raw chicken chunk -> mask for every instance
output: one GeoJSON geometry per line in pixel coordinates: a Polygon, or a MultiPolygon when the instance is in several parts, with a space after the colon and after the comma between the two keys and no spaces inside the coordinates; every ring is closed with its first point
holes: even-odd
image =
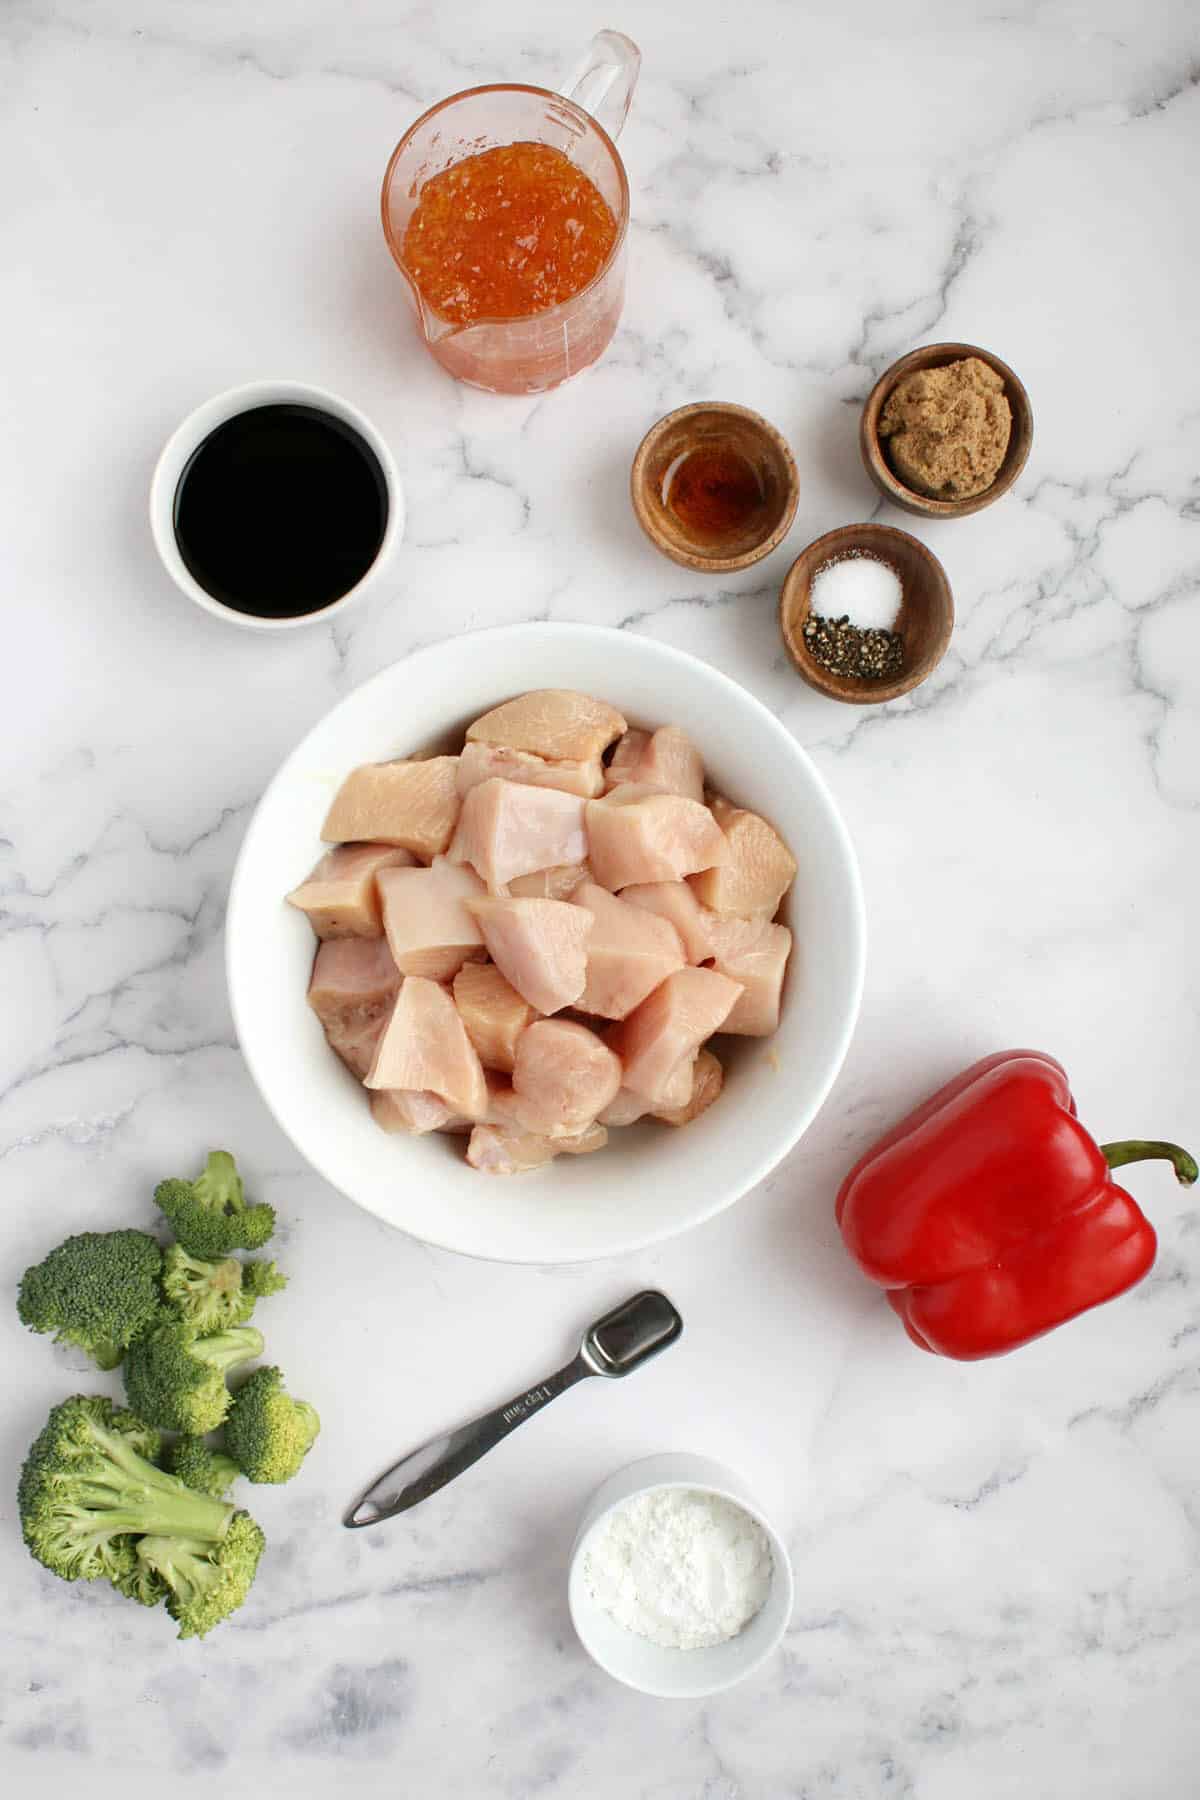
{"type": "Polygon", "coordinates": [[[439,855],[430,866],[385,870],[379,879],[385,933],[397,966],[402,973],[442,981],[451,980],[466,962],[484,958],[483,938],[477,922],[463,903],[484,893],[484,885],[471,868],[459,867],[439,855]]]}
{"type": "Polygon", "coordinates": [[[667,920],[628,904],[594,883],[584,883],[573,894],[573,903],[592,913],[595,923],[587,944],[587,983],[578,1003],[581,1010],[608,1019],[625,1019],[671,972],[684,966],[686,960],[679,934],[667,920]]]}
{"type": "Polygon", "coordinates": [[[506,779],[515,783],[554,788],[586,798],[598,796],[604,790],[604,768],[598,756],[585,760],[550,761],[527,752],[481,742],[472,742],[465,745],[459,759],[457,782],[459,794],[464,797],[473,788],[492,778],[506,779]]]}
{"type": "Polygon", "coordinates": [[[594,1122],[579,1133],[567,1134],[551,1140],[556,1154],[583,1155],[604,1148],[608,1140],[607,1130],[594,1122]]]}
{"type": "Polygon", "coordinates": [[[491,1071],[486,1076],[488,1100],[488,1110],[482,1123],[500,1128],[511,1133],[521,1133],[526,1129],[520,1115],[520,1105],[511,1083],[511,1079],[505,1079],[491,1071]]]}
{"type": "Polygon", "coordinates": [[[539,1013],[551,1014],[578,1000],[586,984],[587,940],[593,928],[593,916],[584,909],[559,901],[530,898],[480,898],[466,903],[478,921],[491,958],[518,993],[539,1013]]]}
{"type": "Polygon", "coordinates": [[[401,979],[384,938],[348,938],[323,941],[316,954],[308,992],[308,1003],[320,1020],[329,1045],[360,1081],[368,1071],[399,990],[401,979]]]}
{"type": "Polygon", "coordinates": [[[551,689],[530,692],[504,703],[482,716],[466,732],[467,741],[487,743],[530,752],[548,759],[585,761],[597,757],[626,730],[626,721],[616,709],[592,697],[572,691],[551,689]]]}
{"type": "Polygon", "coordinates": [[[549,868],[515,878],[508,884],[511,897],[526,897],[565,900],[570,898],[581,882],[592,880],[589,866],[586,862],[549,868]]]}
{"type": "MultiPolygon", "coordinates": [[[[716,1056],[705,1047],[698,1052],[692,1073],[692,1090],[688,1102],[680,1107],[664,1107],[656,1110],[655,1117],[673,1126],[681,1126],[690,1123],[718,1099],[723,1089],[724,1070],[716,1056]]],[[[730,1029],[727,1023],[722,1029],[730,1029]]]]}
{"type": "Polygon", "coordinates": [[[481,1124],[473,1128],[466,1153],[468,1163],[479,1172],[495,1175],[510,1175],[534,1170],[552,1161],[557,1153],[555,1147],[546,1139],[533,1134],[510,1132],[496,1126],[481,1124]]]}
{"type": "Polygon", "coordinates": [[[536,1016],[533,1008],[511,985],[498,968],[490,963],[466,963],[455,977],[453,986],[454,1000],[467,1032],[485,1068],[512,1073],[518,1038],[536,1016]]]}
{"type": "Polygon", "coordinates": [[[418,975],[406,977],[366,1078],[368,1088],[431,1091],[451,1109],[474,1121],[483,1119],[487,1110],[487,1089],[482,1067],[448,991],[437,983],[418,975]]]}
{"type": "Polygon", "coordinates": [[[637,1122],[651,1112],[651,1103],[643,1096],[632,1093],[629,1089],[622,1087],[614,1099],[598,1117],[598,1123],[609,1128],[623,1128],[637,1122]]]}
{"type": "Polygon", "coordinates": [[[457,756],[441,756],[426,759],[363,765],[351,772],[338,791],[321,830],[323,840],[334,843],[369,840],[403,847],[426,861],[446,849],[458,818],[460,802],[456,784],[457,756]]]}
{"type": "MultiPolygon", "coordinates": [[[[643,1096],[623,1087],[614,1100],[599,1116],[598,1123],[611,1128],[628,1126],[648,1116],[676,1127],[688,1123],[709,1107],[719,1096],[723,1088],[724,1071],[717,1057],[706,1048],[701,1048],[690,1070],[690,1094],[683,1104],[673,1106],[663,1104],[655,1105],[643,1096]]],[[[679,1078],[673,1077],[673,1086],[679,1078]]]]}
{"type": "Polygon", "coordinates": [[[682,880],[628,886],[621,891],[622,901],[660,916],[673,925],[681,939],[688,962],[694,964],[706,961],[713,955],[707,926],[713,915],[700,904],[688,883],[682,880]]]}
{"type": "Polygon", "coordinates": [[[631,728],[618,740],[604,774],[604,787],[607,792],[619,785],[640,780],[635,772],[650,739],[648,732],[635,728],[631,728]]]}
{"type": "Polygon", "coordinates": [[[581,1132],[613,1101],[621,1085],[621,1062],[596,1034],[581,1025],[547,1018],[528,1027],[518,1042],[513,1072],[513,1089],[518,1117],[526,1128],[551,1138],[581,1132]]]}
{"type": "Polygon", "coordinates": [[[604,799],[586,802],[588,857],[598,884],[613,891],[632,885],[675,880],[725,860],[729,853],[723,833],[707,808],[693,800],[632,784],[618,787],[604,799]]]}
{"type": "Polygon", "coordinates": [[[544,1165],[560,1154],[580,1155],[601,1149],[607,1144],[608,1133],[601,1125],[593,1124],[580,1133],[551,1140],[531,1133],[512,1132],[493,1125],[477,1125],[472,1132],[467,1151],[467,1160],[477,1170],[491,1174],[504,1175],[525,1172],[544,1165]]]}
{"type": "Polygon", "coordinates": [[[796,861],[775,829],[761,817],[717,797],[712,804],[712,812],[727,841],[728,855],[719,867],[714,866],[692,876],[690,885],[700,902],[723,916],[772,919],[797,872],[796,861]]]}
{"type": "Polygon", "coordinates": [[[431,1132],[470,1133],[472,1121],[454,1111],[437,1095],[428,1091],[379,1090],[370,1094],[370,1110],[375,1121],[385,1132],[423,1135],[431,1132]]]}
{"type": "Polygon", "coordinates": [[[783,980],[792,945],[792,934],[785,926],[760,919],[714,918],[710,930],[714,969],[743,985],[742,993],[720,1029],[727,1034],[768,1037],[778,1029],[783,980]]]}
{"type": "Polygon", "coordinates": [[[656,1106],[686,1106],[692,1093],[692,1069],[701,1044],[722,1026],[741,993],[741,985],[711,969],[686,967],[670,975],[623,1023],[613,1027],[605,1040],[624,1063],[623,1086],[651,1101],[656,1106]]]}
{"type": "Polygon", "coordinates": [[[288,903],[306,913],[318,938],[324,939],[351,937],[379,937],[382,932],[380,904],[375,877],[381,869],[412,864],[412,854],[400,847],[374,843],[351,843],[338,846],[323,855],[303,882],[287,896],[288,903]]]}
{"type": "Polygon", "coordinates": [[[687,735],[678,726],[666,725],[650,734],[635,730],[629,731],[619,742],[606,772],[605,785],[608,791],[624,783],[640,784],[702,802],[704,798],[704,771],[702,759],[687,735]]]}
{"type": "Polygon", "coordinates": [[[491,779],[468,791],[449,853],[451,862],[470,864],[493,892],[502,891],[513,878],[552,867],[581,863],[588,853],[583,818],[584,800],[554,789],[532,787],[501,779],[491,779]]]}

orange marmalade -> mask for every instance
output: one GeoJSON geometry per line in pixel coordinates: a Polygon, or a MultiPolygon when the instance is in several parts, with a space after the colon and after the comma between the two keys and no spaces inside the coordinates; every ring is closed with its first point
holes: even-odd
{"type": "Polygon", "coordinates": [[[402,259],[430,309],[453,325],[469,325],[483,319],[517,319],[540,313],[576,296],[593,281],[611,254],[617,231],[614,215],[594,183],[559,150],[536,142],[517,142],[473,154],[432,176],[424,185],[404,235],[402,259]]]}

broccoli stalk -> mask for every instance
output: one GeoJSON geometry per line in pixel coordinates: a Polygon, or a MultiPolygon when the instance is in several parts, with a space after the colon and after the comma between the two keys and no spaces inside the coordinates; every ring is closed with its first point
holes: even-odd
{"type": "Polygon", "coordinates": [[[131,1346],[124,1367],[125,1389],[131,1408],[142,1418],[159,1427],[201,1436],[219,1425],[229,1409],[230,1397],[225,1381],[225,1373],[262,1353],[264,1338],[253,1326],[239,1326],[203,1339],[185,1322],[169,1317],[131,1346]]]}
{"type": "Polygon", "coordinates": [[[163,1254],[162,1287],[168,1305],[200,1334],[214,1333],[249,1321],[258,1298],[280,1291],[286,1284],[286,1278],[277,1272],[274,1262],[252,1261],[244,1264],[233,1256],[216,1261],[193,1257],[181,1244],[173,1244],[163,1254]]]}
{"type": "Polygon", "coordinates": [[[168,1220],[178,1240],[194,1257],[217,1260],[238,1249],[255,1250],[267,1242],[276,1227],[274,1209],[265,1203],[246,1206],[243,1185],[232,1156],[225,1151],[210,1152],[204,1172],[194,1181],[171,1179],[161,1182],[155,1190],[155,1201],[168,1220]]]}
{"type": "Polygon", "coordinates": [[[153,1238],[133,1228],[102,1233],[88,1232],[69,1237],[38,1264],[27,1269],[19,1285],[17,1311],[24,1325],[84,1349],[104,1371],[117,1366],[132,1340],[152,1322],[159,1303],[158,1285],[163,1253],[153,1238]]]}
{"type": "Polygon", "coordinates": [[[166,1460],[169,1467],[189,1488],[223,1499],[240,1471],[233,1459],[222,1451],[210,1448],[199,1436],[184,1435],[178,1439],[168,1452],[166,1460]]]}
{"type": "MultiPolygon", "coordinates": [[[[112,1538],[105,1551],[105,1569],[101,1570],[120,1592],[144,1605],[157,1605],[164,1597],[165,1589],[153,1572],[137,1561],[135,1536],[125,1535],[112,1538]]],[[[122,1438],[132,1451],[152,1465],[161,1464],[162,1435],[127,1411],[114,1409],[110,1413],[107,1429],[122,1438]]]]}
{"type": "Polygon", "coordinates": [[[280,1369],[268,1365],[253,1372],[233,1398],[226,1425],[225,1438],[227,1448],[243,1474],[256,1483],[281,1483],[293,1478],[321,1428],[318,1414],[310,1404],[292,1399],[285,1391],[280,1369]]]}

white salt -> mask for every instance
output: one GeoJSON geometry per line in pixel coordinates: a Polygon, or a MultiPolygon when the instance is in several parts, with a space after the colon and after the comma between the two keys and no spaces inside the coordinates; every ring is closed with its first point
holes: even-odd
{"type": "Polygon", "coordinates": [[[901,604],[904,591],[899,576],[889,564],[862,552],[853,553],[824,564],[816,571],[811,584],[811,611],[832,620],[847,619],[850,624],[863,630],[893,629],[901,604]]]}
{"type": "Polygon", "coordinates": [[[774,1565],[769,1540],[759,1524],[740,1507],[718,1496],[695,1489],[664,1488],[637,1496],[610,1513],[585,1556],[583,1573],[586,1587],[599,1606],[626,1629],[661,1646],[685,1650],[713,1646],[737,1635],[761,1609],[770,1589],[774,1565]]]}

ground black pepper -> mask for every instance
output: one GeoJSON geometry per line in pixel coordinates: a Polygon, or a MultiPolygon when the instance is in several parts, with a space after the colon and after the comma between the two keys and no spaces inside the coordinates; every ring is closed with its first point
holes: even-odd
{"type": "Polygon", "coordinates": [[[900,633],[884,629],[864,629],[850,624],[847,615],[837,620],[810,613],[804,627],[805,643],[815,661],[832,673],[867,679],[881,679],[898,673],[903,668],[904,656],[903,638],[900,633]]]}

